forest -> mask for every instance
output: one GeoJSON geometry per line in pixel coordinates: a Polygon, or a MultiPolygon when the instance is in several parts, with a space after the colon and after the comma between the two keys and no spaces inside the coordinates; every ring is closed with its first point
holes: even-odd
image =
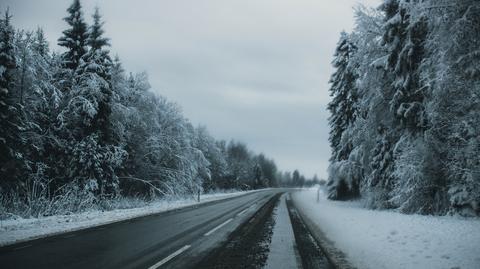
{"type": "Polygon", "coordinates": [[[437,1],[421,0],[384,0],[379,8],[372,9],[363,7],[356,8],[356,25],[351,33],[342,33],[333,60],[335,72],[331,77],[331,92],[332,100],[329,104],[330,143],[332,150],[329,169],[328,193],[329,199],[344,200],[361,198],[369,208],[393,209],[406,213],[433,214],[458,214],[468,216],[480,215],[480,15],[480,2],[476,0],[437,1]]]}
{"type": "Polygon", "coordinates": [[[227,189],[245,190],[282,186],[301,186],[307,181],[298,171],[282,173],[278,169],[274,161],[263,154],[255,154],[243,142],[216,140],[203,126],[195,127],[183,115],[179,106],[156,93],[150,87],[146,73],[130,73],[125,71],[118,56],[113,57],[109,51],[110,41],[105,35],[103,28],[104,23],[98,9],[93,12],[91,26],[86,23],[80,0],[74,0],[68,9],[64,20],[67,26],[57,44],[64,49],[61,53],[51,50],[42,29],[31,31],[14,28],[8,8],[0,22],[0,218],[8,218],[14,215],[25,217],[35,217],[82,211],[92,208],[109,209],[117,207],[117,201],[128,198],[146,201],[173,196],[186,196],[201,193],[227,189]]]}

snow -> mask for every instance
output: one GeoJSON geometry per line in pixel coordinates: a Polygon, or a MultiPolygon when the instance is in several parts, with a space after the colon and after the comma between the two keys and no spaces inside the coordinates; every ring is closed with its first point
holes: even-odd
{"type": "Polygon", "coordinates": [[[273,231],[272,239],[270,245],[270,250],[265,268],[266,269],[285,269],[302,268],[300,258],[296,253],[297,253],[294,234],[290,220],[285,200],[285,193],[280,199],[278,206],[274,210],[275,225],[273,231]]]}
{"type": "Polygon", "coordinates": [[[366,209],[361,206],[361,202],[338,202],[327,200],[325,194],[321,191],[320,202],[316,203],[316,189],[309,189],[292,194],[295,205],[311,220],[317,225],[329,240],[333,242],[334,246],[346,254],[348,260],[357,268],[386,268],[390,269],[411,268],[437,268],[476,269],[480,268],[480,220],[474,218],[470,219],[457,216],[437,216],[407,215],[392,211],[375,211],[366,209]]]}
{"type": "Polygon", "coordinates": [[[145,207],[126,209],[119,209],[108,211],[91,211],[77,214],[67,215],[59,215],[41,218],[20,219],[0,221],[0,247],[16,243],[79,230],[129,219],[160,213],[170,210],[177,209],[197,204],[200,204],[212,201],[224,199],[262,190],[255,190],[251,191],[228,192],[207,194],[201,196],[201,202],[199,203],[192,199],[160,200],[152,203],[145,207]]]}

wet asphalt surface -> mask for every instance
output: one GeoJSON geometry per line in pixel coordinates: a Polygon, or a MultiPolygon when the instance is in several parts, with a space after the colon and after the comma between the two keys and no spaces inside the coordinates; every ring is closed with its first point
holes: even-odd
{"type": "MultiPolygon", "coordinates": [[[[282,193],[289,190],[279,189],[256,192],[241,196],[121,222],[32,241],[0,248],[0,265],[1,269],[18,268],[134,268],[233,268],[262,268],[267,260],[273,227],[275,223],[272,213],[282,193]]],[[[315,268],[332,268],[304,224],[296,213],[292,203],[287,200],[287,204],[297,245],[304,269],[315,268]]]]}

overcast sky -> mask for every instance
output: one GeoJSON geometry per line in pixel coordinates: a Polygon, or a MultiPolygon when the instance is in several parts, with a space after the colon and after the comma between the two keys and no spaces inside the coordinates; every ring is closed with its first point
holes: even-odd
{"type": "MultiPolygon", "coordinates": [[[[326,179],[329,154],[327,113],[326,106],[329,100],[328,80],[332,70],[330,63],[341,30],[351,31],[354,19],[352,7],[359,3],[369,6],[377,6],[381,0],[143,0],[83,0],[84,14],[89,23],[95,5],[99,6],[104,17],[106,34],[111,40],[112,46],[111,51],[119,55],[128,71],[136,72],[147,71],[153,90],[180,104],[188,118],[196,125],[201,124],[207,126],[211,134],[218,138],[245,141],[255,152],[262,152],[275,159],[280,169],[285,170],[299,169],[309,177],[315,173],[326,179]]],[[[62,20],[72,0],[1,0],[0,9],[9,6],[14,16],[12,21],[17,28],[33,29],[39,26],[44,29],[53,49],[58,50],[56,41],[67,24],[62,20]]]]}

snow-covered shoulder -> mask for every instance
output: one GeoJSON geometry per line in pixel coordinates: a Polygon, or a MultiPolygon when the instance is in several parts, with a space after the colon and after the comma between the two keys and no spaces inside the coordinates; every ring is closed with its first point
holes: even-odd
{"type": "MultiPolygon", "coordinates": [[[[154,214],[199,204],[198,202],[192,199],[178,199],[174,200],[160,200],[143,207],[124,209],[117,209],[109,211],[90,211],[76,214],[51,216],[42,218],[16,219],[0,221],[0,247],[16,243],[84,229],[107,224],[154,214]]],[[[252,191],[243,191],[214,193],[202,195],[200,204],[212,201],[224,199],[262,190],[254,190],[252,191]]]]}
{"type": "Polygon", "coordinates": [[[451,216],[437,216],[407,215],[391,211],[375,211],[362,208],[358,202],[338,202],[327,200],[324,193],[320,191],[320,200],[317,204],[317,192],[314,188],[300,192],[296,192],[292,196],[298,209],[316,224],[323,233],[334,243],[335,247],[346,254],[347,258],[352,264],[360,269],[365,268],[386,268],[390,269],[411,268],[451,268],[474,269],[480,268],[480,220],[451,216]]]}

